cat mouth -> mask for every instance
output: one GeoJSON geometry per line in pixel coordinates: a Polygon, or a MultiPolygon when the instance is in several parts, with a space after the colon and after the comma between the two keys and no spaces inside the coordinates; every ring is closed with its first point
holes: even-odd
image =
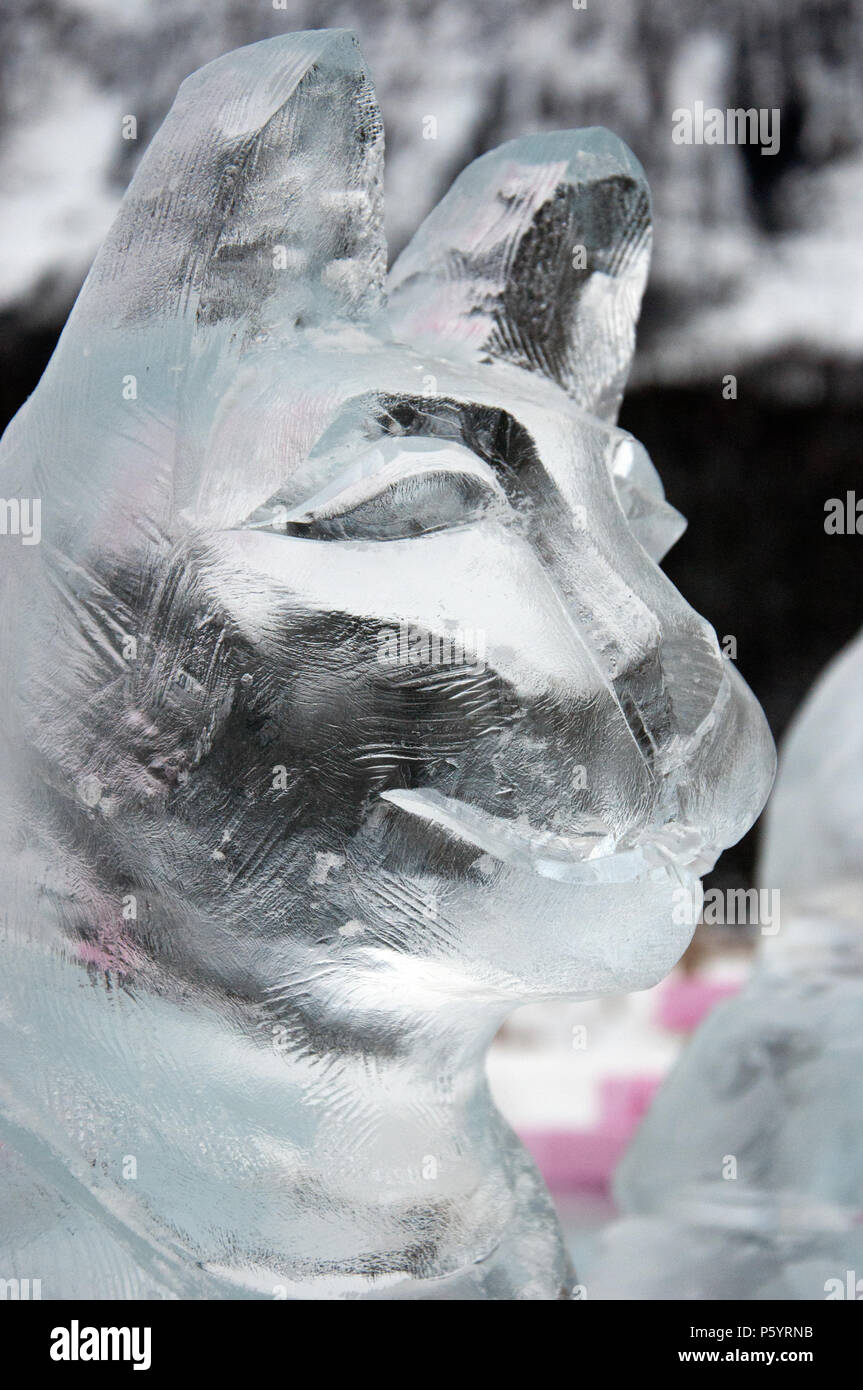
{"type": "Polygon", "coordinates": [[[706,844],[700,832],[691,825],[673,821],[631,832],[617,839],[609,826],[597,818],[585,818],[575,831],[562,835],[496,816],[460,799],[449,797],[431,789],[393,789],[381,792],[382,799],[406,813],[508,865],[549,878],[576,884],[622,883],[661,877],[684,878],[700,877],[712,869],[721,851],[706,844]]]}

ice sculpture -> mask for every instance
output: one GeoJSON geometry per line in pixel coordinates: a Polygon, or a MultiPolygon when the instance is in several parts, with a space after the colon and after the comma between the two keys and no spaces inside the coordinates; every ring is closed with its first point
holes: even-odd
{"type": "Polygon", "coordinates": [[[371,84],[351,34],[328,30],[282,37],[229,54],[190,77],[149,149],[37,391],[10,427],[2,446],[3,489],[41,533],[3,538],[4,775],[3,1274],[42,1280],[42,1296],[559,1298],[573,1281],[548,1196],[534,1167],[489,1100],[483,1055],[502,1018],[523,1000],[635,989],[661,978],[686,946],[692,927],[674,920],[672,897],[750,825],[767,794],[773,749],[758,703],[656,564],[681,527],[644,450],[614,423],[648,266],[649,198],[640,165],[603,129],[526,137],[481,158],[463,174],[390,272],[388,309],[381,218],[383,135],[371,84]]]}
{"type": "Polygon", "coordinates": [[[799,713],[781,752],[779,776],[768,814],[759,881],[780,894],[781,916],[762,937],[759,965],[743,994],[714,1010],[664,1085],[617,1174],[617,1193],[629,1216],[609,1230],[589,1288],[595,1297],[813,1299],[863,1297],[863,1160],[860,1083],[863,1064],[863,634],[828,667],[799,713]]]}

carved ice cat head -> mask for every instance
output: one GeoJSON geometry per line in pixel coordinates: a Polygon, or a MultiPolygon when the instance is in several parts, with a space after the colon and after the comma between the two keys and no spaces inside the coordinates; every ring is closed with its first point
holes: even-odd
{"type": "Polygon", "coordinates": [[[42,544],[2,549],[10,587],[5,627],[13,843],[43,919],[91,963],[132,976],[191,981],[291,1016],[312,996],[321,1026],[341,1030],[355,1011],[401,1008],[407,1016],[439,1000],[497,1001],[642,988],[664,975],[685,948],[697,916],[697,874],[750,826],[768,792],[773,752],[762,712],[704,621],[688,607],[657,564],[682,527],[643,448],[613,423],[630,362],[649,253],[649,195],[641,168],[622,142],[603,129],[530,136],[484,156],[463,173],[388,275],[382,227],[383,134],[371,85],[352,35],[326,30],[232,52],[188,79],[146,154],[40,386],[6,434],[2,453],[3,495],[42,498],[42,544]]]}

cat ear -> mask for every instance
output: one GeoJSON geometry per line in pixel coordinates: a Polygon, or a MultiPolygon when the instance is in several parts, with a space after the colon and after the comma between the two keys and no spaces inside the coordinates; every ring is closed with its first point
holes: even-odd
{"type": "Polygon", "coordinates": [[[381,310],[386,264],[382,214],[383,134],[373,89],[355,38],[345,30],[288,34],[228,54],[187,78],[140,165],[39,385],[7,430],[0,448],[0,483],[46,500],[45,538],[70,555],[118,545],[133,523],[144,539],[168,529],[173,509],[195,496],[214,413],[229,394],[249,347],[302,344],[305,333],[365,321],[381,310]]]}
{"type": "Polygon", "coordinates": [[[651,235],[649,191],[642,168],[625,144],[604,128],[530,136],[507,143],[471,164],[429,216],[394,265],[389,278],[390,318],[396,337],[437,355],[506,362],[541,374],[561,386],[580,407],[606,420],[615,420],[634,349],[635,328],[649,265],[651,235]]]}
{"type": "Polygon", "coordinates": [[[287,336],[304,327],[372,315],[380,304],[386,260],[382,215],[383,129],[371,82],[354,36],[344,30],[324,30],[280,36],[227,54],[188,77],[142,161],[75,308],[76,318],[119,327],[163,321],[165,328],[231,325],[244,341],[287,336]]]}

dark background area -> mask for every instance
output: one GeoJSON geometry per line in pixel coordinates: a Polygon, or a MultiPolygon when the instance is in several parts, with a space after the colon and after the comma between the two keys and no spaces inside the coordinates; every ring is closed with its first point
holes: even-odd
{"type": "MultiPolygon", "coordinates": [[[[689,527],[663,566],[692,607],[709,617],[719,637],[736,636],[738,666],[759,697],[777,738],[823,667],[861,624],[863,536],[825,534],[824,499],[841,496],[861,477],[860,450],[863,409],[850,401],[819,406],[778,404],[759,393],[757,381],[740,376],[737,401],[723,401],[718,386],[633,391],[625,401],[620,422],[643,441],[662,475],[668,496],[689,520],[689,527]]],[[[758,835],[757,825],[739,845],[725,853],[707,885],[739,886],[752,875],[758,835]]]]}

